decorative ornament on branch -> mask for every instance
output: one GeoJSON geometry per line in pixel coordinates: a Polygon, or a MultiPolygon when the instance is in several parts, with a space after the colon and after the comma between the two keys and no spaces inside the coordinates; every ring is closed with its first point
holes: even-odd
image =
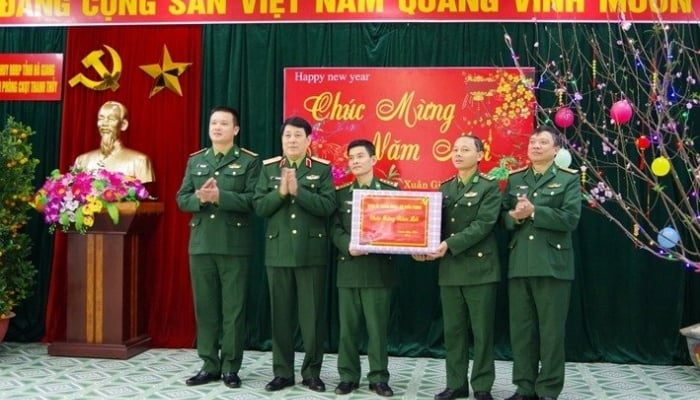
{"type": "Polygon", "coordinates": [[[552,122],[564,131],[568,145],[560,151],[555,161],[562,166],[569,165],[582,171],[581,183],[586,205],[607,218],[638,248],[665,260],[672,260],[700,272],[700,156],[694,135],[700,123],[700,87],[697,81],[700,74],[700,36],[695,25],[686,24],[672,25],[662,22],[642,25],[629,23],[622,14],[619,21],[593,25],[571,24],[547,25],[532,42],[505,34],[505,43],[515,67],[535,67],[541,74],[531,89],[536,93],[538,118],[545,123],[552,122]],[[571,37],[586,45],[572,45],[571,37]],[[525,54],[518,54],[517,49],[525,49],[525,54]]]}

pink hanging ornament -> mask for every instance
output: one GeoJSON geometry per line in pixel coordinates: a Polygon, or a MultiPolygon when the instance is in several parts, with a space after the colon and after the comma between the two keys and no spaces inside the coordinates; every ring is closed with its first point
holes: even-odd
{"type": "Polygon", "coordinates": [[[618,124],[625,124],[631,120],[633,113],[632,107],[627,100],[621,100],[616,102],[611,106],[610,111],[610,117],[613,123],[618,124]]]}
{"type": "Polygon", "coordinates": [[[565,107],[562,107],[557,110],[554,117],[554,121],[557,126],[563,129],[570,127],[574,122],[574,115],[573,111],[569,108],[565,107]]]}

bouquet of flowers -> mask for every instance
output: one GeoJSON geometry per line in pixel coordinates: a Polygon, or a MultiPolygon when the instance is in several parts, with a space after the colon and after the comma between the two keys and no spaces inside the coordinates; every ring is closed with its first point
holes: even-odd
{"type": "Polygon", "coordinates": [[[119,212],[116,206],[117,202],[137,202],[148,198],[149,194],[142,183],[137,179],[119,172],[114,172],[103,169],[88,171],[73,167],[68,173],[63,174],[55,169],[35,195],[31,203],[32,207],[43,213],[45,222],[49,225],[49,232],[53,233],[58,226],[63,232],[67,231],[72,227],[79,232],[84,233],[94,224],[96,213],[106,212],[114,224],[119,223],[119,212]]]}

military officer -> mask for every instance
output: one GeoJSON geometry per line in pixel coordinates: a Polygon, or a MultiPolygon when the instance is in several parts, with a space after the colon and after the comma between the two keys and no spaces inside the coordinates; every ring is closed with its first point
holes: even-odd
{"type": "Polygon", "coordinates": [[[500,270],[496,240],[493,230],[498,219],[502,200],[498,184],[494,179],[478,172],[478,164],[484,157],[483,143],[477,136],[462,136],[453,143],[452,160],[458,174],[443,183],[440,188],[443,195],[442,241],[435,252],[428,255],[428,259],[440,259],[439,270],[439,282],[444,325],[444,336],[446,352],[447,389],[433,397],[437,400],[447,400],[469,397],[468,367],[469,363],[469,330],[474,338],[474,361],[471,376],[471,383],[475,400],[492,400],[491,391],[495,378],[495,370],[493,350],[494,321],[497,287],[500,277],[500,270]]]}
{"type": "Polygon", "coordinates": [[[353,190],[359,189],[378,190],[396,190],[396,184],[374,177],[373,168],[376,163],[375,148],[371,141],[362,139],[353,141],[347,146],[347,152],[349,168],[355,180],[336,189],[337,208],[331,231],[333,242],[338,249],[337,286],[338,290],[340,335],[338,353],[338,371],[341,381],[335,390],[336,394],[345,395],[358,388],[361,375],[359,348],[360,328],[364,323],[368,336],[367,353],[369,361],[369,371],[367,375],[370,390],[381,396],[390,397],[394,392],[388,384],[389,377],[388,366],[387,340],[392,292],[392,287],[398,282],[391,256],[383,254],[367,254],[350,247],[353,190]]]}
{"type": "Polygon", "coordinates": [[[506,228],[514,231],[509,246],[508,279],[511,341],[513,353],[513,382],[517,387],[516,393],[508,400],[556,399],[563,389],[565,372],[564,336],[574,270],[572,232],[577,226],[581,212],[581,195],[579,179],[576,171],[556,166],[554,159],[562,144],[562,138],[553,127],[542,126],[536,129],[529,139],[528,155],[531,165],[511,173],[508,179],[503,205],[502,215],[506,228]]]}
{"type": "Polygon", "coordinates": [[[319,376],[323,359],[325,278],[329,244],[327,230],[328,219],[335,210],[335,193],[329,161],[307,156],[307,150],[310,143],[311,125],[301,117],[291,117],[284,121],[281,130],[283,155],[265,160],[256,189],[254,201],[256,212],[267,220],[265,240],[265,261],[270,293],[272,328],[273,367],[274,379],[266,385],[266,391],[277,391],[294,384],[294,335],[296,324],[292,316],[297,313],[305,350],[305,356],[301,367],[302,384],[315,391],[325,391],[325,385],[319,376]]]}
{"type": "Polygon", "coordinates": [[[224,385],[237,389],[241,384],[238,374],[242,362],[245,337],[245,318],[249,257],[251,253],[251,228],[249,219],[253,211],[253,194],[262,165],[256,154],[235,145],[234,140],[240,129],[239,113],[234,109],[227,107],[216,107],[210,114],[209,133],[213,146],[192,154],[188,161],[182,184],[177,194],[177,204],[182,211],[192,213],[189,247],[190,269],[197,326],[197,351],[204,364],[200,372],[186,381],[186,385],[199,385],[220,379],[222,372],[224,385]]]}

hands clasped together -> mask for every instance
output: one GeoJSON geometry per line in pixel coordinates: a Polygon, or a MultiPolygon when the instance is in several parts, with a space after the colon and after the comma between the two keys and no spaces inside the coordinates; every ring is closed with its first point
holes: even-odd
{"type": "Polygon", "coordinates": [[[298,183],[296,175],[296,169],[290,168],[281,168],[281,179],[279,188],[279,192],[282,197],[286,197],[287,195],[296,196],[298,192],[298,183]]]}
{"type": "Polygon", "coordinates": [[[529,217],[534,213],[535,207],[528,199],[526,195],[520,195],[514,208],[509,211],[509,215],[515,219],[521,221],[529,217]]]}
{"type": "Polygon", "coordinates": [[[208,203],[218,204],[219,198],[219,189],[216,181],[212,176],[197,190],[195,190],[195,195],[199,200],[201,204],[208,203]]]}

